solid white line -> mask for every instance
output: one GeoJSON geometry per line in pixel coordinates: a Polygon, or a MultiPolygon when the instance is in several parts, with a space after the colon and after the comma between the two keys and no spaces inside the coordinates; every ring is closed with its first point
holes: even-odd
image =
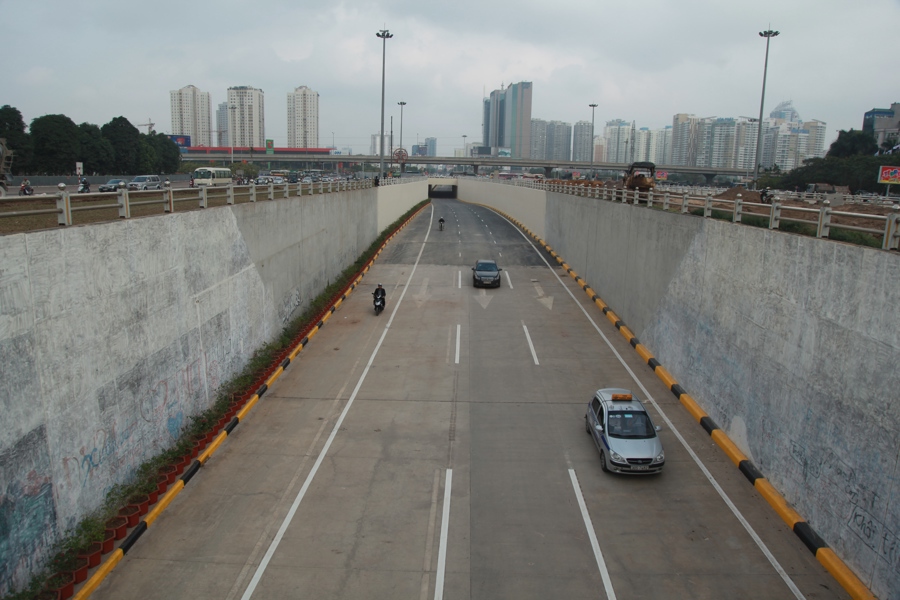
{"type": "Polygon", "coordinates": [[[522,324],[526,337],[535,365],[540,365],[531,339],[528,330],[523,321],[522,320],[522,324]]]}
{"type": "Polygon", "coordinates": [[[457,323],[456,338],[456,345],[455,364],[459,364],[460,348],[460,337],[461,325],[457,323]]]}
{"type": "Polygon", "coordinates": [[[443,596],[443,589],[446,564],[446,558],[450,505],[451,495],[452,473],[452,469],[447,469],[446,474],[444,495],[442,513],[442,519],[436,579],[434,600],[442,600],[443,596]]]}
{"type": "Polygon", "coordinates": [[[608,600],[616,600],[616,596],[612,584],[609,573],[602,554],[589,513],[586,506],[574,469],[568,469],[572,484],[582,516],[602,579],[608,600]]]}
{"type": "Polygon", "coordinates": [[[458,271],[458,288],[461,289],[461,271],[462,270],[458,271]]]}
{"type": "Polygon", "coordinates": [[[534,245],[525,233],[510,222],[520,234],[532,247],[558,281],[563,288],[573,300],[622,365],[642,391],[645,397],[651,403],[721,498],[744,528],[779,575],[798,600],[806,600],[802,593],[749,523],[733,503],[686,441],[637,376],[624,360],[584,307],[579,301],[542,254],[534,245]]]}
{"type": "Polygon", "coordinates": [[[510,289],[513,289],[513,285],[512,284],[510,275],[508,270],[505,272],[507,273],[506,278],[508,285],[510,289]]]}
{"type": "MultiPolygon", "coordinates": [[[[242,600],[250,599],[302,501],[341,426],[353,403],[366,377],[383,342],[413,277],[425,248],[431,227],[429,226],[421,248],[403,291],[395,304],[392,314],[370,357],[368,362],[346,404],[335,424],[319,455],[278,531],[270,544],[268,549],[243,595],[242,600]]],[[[431,220],[433,221],[433,207],[431,220]]]]}

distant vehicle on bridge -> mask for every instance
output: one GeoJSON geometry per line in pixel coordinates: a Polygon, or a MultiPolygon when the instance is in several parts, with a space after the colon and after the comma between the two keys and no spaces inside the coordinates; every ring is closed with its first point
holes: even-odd
{"type": "Polygon", "coordinates": [[[625,179],[625,187],[629,190],[637,190],[643,192],[647,192],[651,190],[655,187],[655,179],[656,167],[654,163],[650,162],[634,162],[629,167],[625,179]]]}
{"type": "Polygon", "coordinates": [[[232,184],[232,173],[229,168],[201,167],[194,170],[193,175],[194,186],[226,186],[232,184]]]}

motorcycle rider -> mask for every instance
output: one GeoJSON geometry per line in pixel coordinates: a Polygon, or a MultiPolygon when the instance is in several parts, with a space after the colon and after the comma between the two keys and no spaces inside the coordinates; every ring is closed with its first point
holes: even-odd
{"type": "Polygon", "coordinates": [[[383,287],[381,283],[378,283],[376,289],[373,293],[373,302],[376,302],[380,297],[386,306],[386,292],[383,287]]]}
{"type": "Polygon", "coordinates": [[[33,195],[33,189],[30,180],[26,177],[21,183],[20,188],[20,195],[33,195]]]}
{"type": "Polygon", "coordinates": [[[87,177],[83,177],[80,181],[81,186],[80,184],[79,192],[82,193],[90,193],[90,184],[86,178],[87,177]]]}
{"type": "Polygon", "coordinates": [[[439,219],[439,225],[441,230],[443,229],[444,223],[444,218],[441,216],[439,219]]]}

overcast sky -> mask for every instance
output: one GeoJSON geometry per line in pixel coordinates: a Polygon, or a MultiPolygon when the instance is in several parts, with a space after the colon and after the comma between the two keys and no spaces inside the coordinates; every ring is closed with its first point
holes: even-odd
{"type": "Polygon", "coordinates": [[[828,145],[841,129],[861,129],[864,111],[900,102],[900,84],[896,72],[896,26],[900,21],[900,0],[639,0],[559,0],[347,1],[265,0],[254,1],[0,0],[4,25],[0,103],[19,108],[27,124],[43,114],[64,114],[77,123],[103,124],[120,115],[139,125],[151,118],[159,132],[171,133],[169,92],[191,84],[210,94],[213,107],[226,100],[227,87],[245,85],[265,91],[265,134],[279,146],[286,146],[286,96],[302,84],[320,93],[320,146],[352,147],[354,153],[368,152],[370,136],[380,128],[382,41],[374,35],[385,27],[395,36],[387,42],[385,129],[393,115],[395,144],[400,138],[400,101],[404,101],[403,140],[405,148],[429,136],[438,138],[438,154],[449,155],[464,142],[482,139],[482,96],[504,83],[533,81],[533,118],[571,122],[591,119],[590,103],[597,103],[595,122],[599,134],[606,121],[620,118],[652,129],[671,124],[674,113],[724,117],[758,116],[766,41],[757,34],[770,27],[782,33],[771,41],[765,108],[765,116],[782,100],[792,100],[802,119],[826,121],[828,145]]]}

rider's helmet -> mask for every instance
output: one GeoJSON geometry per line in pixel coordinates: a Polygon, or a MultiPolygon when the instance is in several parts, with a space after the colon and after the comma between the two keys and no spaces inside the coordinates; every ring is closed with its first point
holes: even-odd
{"type": "Polygon", "coordinates": [[[377,286],[378,288],[382,288],[382,284],[380,283],[378,283],[377,286]]]}

